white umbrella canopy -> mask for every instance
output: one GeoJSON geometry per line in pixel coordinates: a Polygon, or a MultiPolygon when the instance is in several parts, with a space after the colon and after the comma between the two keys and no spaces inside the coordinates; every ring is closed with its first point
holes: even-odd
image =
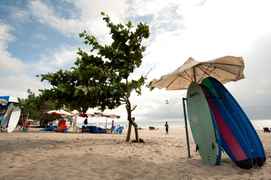
{"type": "Polygon", "coordinates": [[[98,112],[100,112],[98,108],[88,108],[86,112],[84,112],[88,115],[93,115],[98,112]]]}
{"type": "Polygon", "coordinates": [[[47,114],[57,115],[61,115],[72,116],[72,114],[62,109],[58,110],[52,110],[47,112],[47,114]]]}
{"type": "Polygon", "coordinates": [[[79,113],[79,111],[78,110],[74,110],[70,113],[73,115],[78,115],[79,113]]]}
{"type": "Polygon", "coordinates": [[[176,90],[187,89],[192,81],[199,83],[206,77],[211,76],[217,79],[222,83],[226,83],[230,81],[236,81],[244,78],[243,69],[244,71],[244,62],[242,57],[228,56],[223,57],[212,60],[204,62],[199,62],[190,57],[184,64],[171,73],[167,74],[163,76],[158,80],[154,79],[154,80],[150,82],[150,87],[154,88],[158,88],[160,89],[165,88],[168,90],[176,90]]]}
{"type": "Polygon", "coordinates": [[[119,119],[120,117],[120,116],[115,114],[109,114],[108,116],[113,119],[116,119],[114,118],[119,119]]]}

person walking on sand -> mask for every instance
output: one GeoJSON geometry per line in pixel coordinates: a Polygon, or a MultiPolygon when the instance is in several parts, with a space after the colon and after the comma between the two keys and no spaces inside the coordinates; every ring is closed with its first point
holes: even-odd
{"type": "Polygon", "coordinates": [[[168,134],[169,127],[167,122],[166,120],[165,126],[166,134],[168,134]]]}
{"type": "Polygon", "coordinates": [[[112,134],[115,128],[114,120],[112,120],[111,128],[111,132],[112,134]]]}

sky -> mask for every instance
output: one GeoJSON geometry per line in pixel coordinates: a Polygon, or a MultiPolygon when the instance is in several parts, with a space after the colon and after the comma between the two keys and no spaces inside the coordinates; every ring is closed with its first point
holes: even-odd
{"type": "MultiPolygon", "coordinates": [[[[102,11],[107,13],[115,23],[125,23],[129,20],[135,23],[144,22],[150,26],[150,38],[145,42],[147,46],[142,65],[134,74],[145,74],[149,72],[148,81],[157,78],[174,70],[181,65],[190,57],[200,61],[210,60],[227,55],[242,56],[245,61],[245,79],[235,82],[227,83],[226,86],[247,113],[251,119],[271,119],[271,113],[271,61],[271,25],[270,21],[271,13],[271,1],[267,0],[180,0],[169,0],[165,1],[157,0],[59,0],[0,0],[0,94],[23,98],[27,96],[27,89],[37,92],[49,85],[39,80],[36,75],[49,72],[53,72],[59,69],[66,69],[72,66],[76,58],[77,49],[84,46],[78,35],[83,29],[96,36],[98,40],[105,43],[109,41],[108,30],[100,15],[102,11]]],[[[166,120],[183,118],[181,99],[186,96],[186,90],[174,91],[156,90],[150,91],[144,87],[142,96],[131,95],[132,102],[138,106],[134,113],[137,120],[166,120]]],[[[113,111],[125,118],[125,108],[121,107],[113,111]]]]}

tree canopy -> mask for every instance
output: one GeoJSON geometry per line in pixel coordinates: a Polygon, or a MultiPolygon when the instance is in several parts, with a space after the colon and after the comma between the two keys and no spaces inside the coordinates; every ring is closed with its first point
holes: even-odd
{"type": "Polygon", "coordinates": [[[25,115],[29,118],[38,121],[40,121],[42,126],[47,124],[48,121],[53,120],[57,118],[50,115],[46,114],[47,111],[59,108],[59,106],[54,102],[57,102],[49,99],[45,99],[45,98],[42,94],[38,95],[37,95],[29,89],[28,90],[27,92],[28,94],[27,98],[19,98],[19,105],[22,110],[23,115],[25,115]]]}
{"type": "Polygon", "coordinates": [[[130,95],[134,90],[139,96],[141,93],[141,88],[145,81],[144,75],[136,79],[132,79],[132,74],[136,68],[140,67],[145,49],[143,44],[143,40],[149,38],[149,28],[147,24],[140,23],[134,26],[131,21],[125,24],[114,24],[108,15],[101,13],[102,17],[110,31],[112,42],[104,45],[98,41],[96,37],[85,31],[79,34],[85,45],[90,48],[88,51],[80,49],[77,51],[78,56],[72,68],[67,70],[60,70],[56,72],[41,75],[41,81],[47,81],[53,86],[49,89],[43,90],[43,94],[47,97],[57,100],[59,104],[65,104],[72,108],[86,111],[88,107],[98,107],[102,110],[115,108],[125,103],[129,122],[133,124],[131,114],[133,108],[129,99],[130,95]]]}

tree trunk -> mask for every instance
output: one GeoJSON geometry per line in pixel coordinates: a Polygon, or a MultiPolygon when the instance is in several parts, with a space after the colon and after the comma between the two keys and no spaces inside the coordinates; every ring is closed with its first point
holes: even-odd
{"type": "Polygon", "coordinates": [[[128,123],[129,123],[127,132],[126,141],[127,142],[131,141],[130,140],[131,132],[132,124],[131,109],[131,108],[130,104],[129,99],[126,104],[127,116],[128,123]]]}
{"type": "Polygon", "coordinates": [[[126,142],[129,142],[130,141],[131,131],[132,124],[129,122],[127,133],[126,140],[126,142]]]}
{"type": "Polygon", "coordinates": [[[138,142],[139,142],[139,138],[138,133],[137,125],[131,115],[132,111],[131,109],[131,105],[129,100],[128,98],[126,105],[127,115],[127,119],[129,123],[128,129],[127,131],[126,142],[129,142],[130,141],[131,131],[132,126],[134,126],[135,134],[135,141],[138,142]]]}

